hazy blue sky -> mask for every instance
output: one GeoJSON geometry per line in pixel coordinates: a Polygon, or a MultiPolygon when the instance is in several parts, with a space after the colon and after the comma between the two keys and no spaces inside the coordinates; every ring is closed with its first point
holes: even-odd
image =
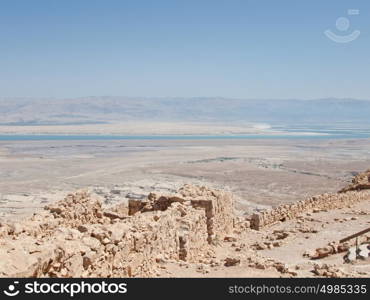
{"type": "Polygon", "coordinates": [[[155,0],[149,1],[79,0],[0,0],[0,96],[33,96],[74,97],[94,95],[151,96],[217,96],[247,98],[302,98],[343,97],[370,98],[370,1],[366,0],[251,0],[197,1],[155,0]],[[343,44],[334,42],[324,35],[326,28],[339,35],[347,35],[357,29],[362,33],[357,40],[343,44]],[[336,27],[337,17],[347,17],[351,22],[349,29],[341,32],[336,27]],[[348,9],[360,9],[360,15],[347,15],[348,9]]]}

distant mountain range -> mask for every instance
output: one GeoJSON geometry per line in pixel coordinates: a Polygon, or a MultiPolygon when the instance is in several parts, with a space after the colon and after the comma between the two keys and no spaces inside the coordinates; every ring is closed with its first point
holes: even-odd
{"type": "Polygon", "coordinates": [[[82,124],[133,121],[170,121],[193,122],[262,122],[272,124],[321,123],[326,124],[331,122],[370,123],[370,100],[344,99],[290,100],[250,100],[219,98],[164,98],[122,97],[86,97],[71,99],[39,99],[17,98],[0,98],[0,125],[82,124]]]}

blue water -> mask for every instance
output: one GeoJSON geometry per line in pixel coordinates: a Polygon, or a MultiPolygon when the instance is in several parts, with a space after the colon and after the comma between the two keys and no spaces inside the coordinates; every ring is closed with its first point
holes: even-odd
{"type": "Polygon", "coordinates": [[[370,133],[332,133],[334,134],[320,135],[314,135],[310,136],[302,134],[303,135],[236,135],[139,135],[135,136],[126,135],[122,136],[116,135],[0,135],[0,141],[44,141],[67,140],[213,140],[220,139],[218,140],[241,139],[347,139],[370,138],[370,133]]]}

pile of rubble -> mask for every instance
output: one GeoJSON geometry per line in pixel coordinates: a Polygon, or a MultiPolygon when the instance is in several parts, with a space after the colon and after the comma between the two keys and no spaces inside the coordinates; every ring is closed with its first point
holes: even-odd
{"type": "Polygon", "coordinates": [[[366,189],[370,189],[370,169],[366,171],[357,175],[352,179],[352,183],[348,186],[342,189],[340,192],[343,193],[350,191],[357,191],[366,189]]]}
{"type": "Polygon", "coordinates": [[[332,242],[328,244],[328,245],[324,247],[318,248],[311,252],[309,250],[302,255],[311,259],[319,259],[333,255],[338,253],[342,253],[346,252],[344,259],[345,262],[352,262],[359,258],[362,259],[368,259],[370,255],[370,235],[364,235],[359,237],[355,241],[355,239],[342,243],[338,242],[332,242]],[[359,242],[359,246],[355,245],[359,242]]]}
{"type": "Polygon", "coordinates": [[[318,265],[320,264],[315,264],[312,272],[317,276],[324,277],[332,278],[351,277],[350,274],[345,273],[344,271],[334,266],[326,264],[318,265]]]}
{"type": "Polygon", "coordinates": [[[102,206],[101,202],[83,191],[68,195],[65,199],[47,207],[44,211],[23,222],[0,224],[0,277],[154,277],[159,275],[159,263],[165,261],[179,261],[196,262],[213,256],[213,243],[218,239],[223,239],[234,227],[233,201],[231,195],[225,192],[212,190],[206,188],[186,185],[175,195],[160,195],[151,193],[146,201],[130,201],[129,207],[118,206],[106,211],[102,206]]]}

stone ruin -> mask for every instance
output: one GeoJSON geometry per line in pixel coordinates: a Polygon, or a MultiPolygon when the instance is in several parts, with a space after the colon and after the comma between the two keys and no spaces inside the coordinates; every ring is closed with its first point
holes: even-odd
{"type": "Polygon", "coordinates": [[[265,226],[274,224],[283,221],[296,218],[303,213],[311,211],[338,209],[350,206],[361,201],[370,199],[370,184],[369,180],[370,176],[370,169],[364,173],[359,174],[353,179],[352,184],[337,193],[327,193],[320,195],[311,197],[294,203],[281,205],[275,208],[253,214],[250,218],[250,226],[252,229],[259,230],[265,226]]]}
{"type": "Polygon", "coordinates": [[[231,195],[228,192],[211,190],[205,187],[195,187],[191,185],[185,185],[174,195],[160,195],[153,193],[149,194],[147,201],[137,200],[129,200],[129,215],[133,215],[138,212],[163,211],[167,210],[173,203],[181,203],[192,207],[192,208],[204,210],[206,219],[207,237],[208,243],[211,243],[218,239],[218,240],[222,239],[224,235],[231,232],[234,226],[233,209],[233,203],[231,195]]]}
{"type": "Polygon", "coordinates": [[[70,194],[63,200],[48,206],[42,212],[35,214],[28,220],[18,223],[8,223],[0,224],[0,277],[158,277],[159,264],[164,261],[180,261],[195,262],[213,256],[213,244],[232,231],[234,222],[233,199],[229,193],[196,186],[186,185],[174,195],[159,195],[151,192],[146,201],[130,201],[128,208],[120,205],[108,210],[103,208],[101,202],[84,191],[70,194]]]}

